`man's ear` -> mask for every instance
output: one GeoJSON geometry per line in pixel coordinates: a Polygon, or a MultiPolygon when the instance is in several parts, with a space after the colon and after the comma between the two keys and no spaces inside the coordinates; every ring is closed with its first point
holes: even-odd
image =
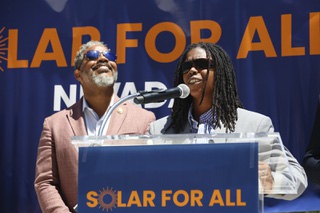
{"type": "Polygon", "coordinates": [[[80,83],[82,79],[81,75],[81,71],[79,69],[75,69],[74,71],[74,75],[76,79],[77,79],[80,83]]]}

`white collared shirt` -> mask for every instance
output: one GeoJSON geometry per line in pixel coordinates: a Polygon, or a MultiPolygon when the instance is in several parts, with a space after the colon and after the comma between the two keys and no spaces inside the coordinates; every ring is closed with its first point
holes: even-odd
{"type": "MultiPolygon", "coordinates": [[[[106,116],[108,110],[114,103],[114,95],[112,95],[110,103],[108,108],[104,114],[100,119],[98,115],[92,108],[89,107],[87,102],[86,101],[84,97],[83,100],[83,107],[82,109],[84,113],[84,117],[87,133],[87,135],[92,136],[97,136],[100,128],[106,116]]],[[[108,119],[103,132],[106,132],[108,128],[110,121],[110,119],[108,119]]]]}

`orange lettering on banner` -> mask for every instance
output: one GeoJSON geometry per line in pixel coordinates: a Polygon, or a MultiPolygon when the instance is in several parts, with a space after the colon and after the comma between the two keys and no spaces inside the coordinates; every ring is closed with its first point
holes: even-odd
{"type": "Polygon", "coordinates": [[[155,205],[153,201],[155,198],[155,192],[147,190],[145,191],[143,191],[142,199],[143,199],[142,203],[141,202],[139,195],[137,191],[133,191],[131,192],[127,202],[123,202],[122,193],[122,191],[118,191],[117,196],[117,207],[131,207],[134,205],[136,205],[138,207],[142,207],[142,204],[143,202],[143,207],[149,207],[147,206],[154,207],[155,207],[155,205]]]}
{"type": "MultiPolygon", "coordinates": [[[[186,46],[186,35],[178,24],[170,22],[161,22],[151,27],[145,36],[145,49],[149,57],[156,62],[165,63],[170,63],[178,59],[183,52],[186,46]],[[171,51],[164,53],[159,51],[156,42],[159,33],[168,32],[174,36],[175,40],[171,51]]],[[[248,53],[254,51],[263,51],[266,57],[278,57],[262,15],[254,17],[250,17],[244,32],[237,55],[237,59],[244,59],[248,57],[248,53]]],[[[30,67],[35,68],[40,67],[43,61],[55,61],[58,67],[66,67],[68,66],[60,39],[56,28],[45,28],[41,36],[34,54],[30,67]]],[[[114,51],[118,56],[117,63],[122,64],[126,63],[126,52],[127,48],[138,48],[138,39],[133,37],[134,32],[139,32],[142,37],[142,23],[123,23],[117,25],[117,32],[116,51],[114,51]],[[126,37],[130,32],[130,38],[126,37]]],[[[222,33],[221,26],[216,22],[212,20],[195,20],[190,22],[190,43],[196,43],[202,41],[216,43],[220,40],[222,33]],[[207,38],[201,37],[201,30],[207,30],[212,33],[207,38]]],[[[281,17],[281,35],[276,35],[276,38],[281,36],[281,54],[277,53],[283,57],[294,56],[301,56],[306,55],[306,47],[294,45],[292,38],[293,32],[292,14],[283,14],[281,17]]],[[[18,59],[19,55],[18,51],[19,47],[18,38],[18,29],[9,29],[8,34],[8,48],[7,61],[7,68],[28,68],[30,59],[18,59]]],[[[82,27],[72,27],[72,41],[70,65],[74,67],[74,59],[79,48],[83,42],[83,36],[89,36],[91,40],[100,40],[101,35],[98,29],[92,26],[86,26],[82,27]]],[[[309,15],[309,55],[320,55],[320,12],[311,12],[309,15]]]]}
{"type": "Polygon", "coordinates": [[[292,16],[291,14],[281,15],[281,50],[282,56],[292,56],[305,55],[305,48],[303,47],[292,47],[292,16]]]}
{"type": "Polygon", "coordinates": [[[171,195],[172,194],[172,190],[163,190],[162,193],[161,197],[162,197],[161,201],[161,205],[162,207],[166,207],[166,203],[168,202],[165,202],[171,200],[171,197],[167,195],[171,195]]]}
{"type": "Polygon", "coordinates": [[[129,198],[127,205],[127,207],[131,207],[132,205],[136,205],[137,207],[141,207],[142,205],[138,194],[137,191],[132,191],[129,198]]]}
{"type": "Polygon", "coordinates": [[[241,189],[237,189],[236,192],[236,200],[237,206],[246,206],[246,202],[243,202],[242,199],[242,193],[241,189]]]}
{"type": "Polygon", "coordinates": [[[221,37],[222,33],[222,30],[220,26],[217,22],[210,20],[200,20],[198,21],[192,21],[191,20],[190,25],[191,43],[197,43],[201,41],[204,42],[208,42],[217,43],[221,37]],[[211,34],[212,35],[208,38],[201,38],[201,33],[199,32],[204,29],[210,30],[211,34]]]}
{"type": "Polygon", "coordinates": [[[91,208],[93,208],[97,206],[98,204],[98,199],[95,197],[98,197],[98,195],[95,191],[91,191],[87,193],[87,200],[92,201],[90,202],[86,202],[87,206],[91,208]]]}
{"type": "Polygon", "coordinates": [[[203,192],[200,190],[191,190],[190,200],[191,204],[191,206],[196,206],[196,202],[197,204],[197,206],[203,206],[202,202],[201,201],[202,197],[203,199],[203,192]]]}
{"type": "Polygon", "coordinates": [[[232,202],[231,199],[231,193],[229,189],[227,189],[226,192],[226,206],[235,206],[235,202],[232,202]]]}
{"type": "Polygon", "coordinates": [[[117,27],[117,50],[116,52],[118,57],[117,58],[117,62],[118,64],[122,64],[126,62],[126,48],[129,47],[138,47],[138,40],[136,39],[128,39],[126,38],[126,34],[127,32],[142,31],[142,23],[137,23],[129,24],[125,23],[127,24],[118,24],[117,27]]]}
{"type": "Polygon", "coordinates": [[[72,44],[72,50],[71,65],[74,66],[74,59],[79,48],[83,43],[82,38],[85,34],[86,35],[90,36],[90,40],[100,41],[100,33],[98,29],[94,27],[90,26],[85,26],[87,27],[73,27],[72,30],[73,37],[72,44]]]}
{"type": "Polygon", "coordinates": [[[245,30],[244,35],[241,42],[237,56],[237,59],[244,58],[248,57],[247,56],[249,51],[264,51],[267,58],[268,57],[276,57],[277,55],[267,29],[264,21],[262,17],[258,16],[259,17],[251,17],[245,30]],[[253,42],[254,37],[256,31],[260,39],[260,42],[253,42]]]}
{"type": "Polygon", "coordinates": [[[165,63],[167,63],[175,61],[181,55],[184,50],[186,44],[186,40],[185,35],[183,31],[177,24],[169,22],[163,22],[157,24],[151,28],[148,32],[146,36],[145,43],[145,47],[148,54],[152,59],[158,62],[165,63]],[[156,43],[156,39],[159,34],[165,31],[171,32],[174,36],[176,41],[175,46],[171,52],[167,53],[162,53],[157,50],[156,43]]]}
{"type": "Polygon", "coordinates": [[[179,207],[183,207],[187,205],[189,201],[189,196],[187,192],[183,190],[179,190],[175,192],[173,196],[173,201],[175,205],[179,207]],[[182,195],[179,197],[183,197],[182,201],[180,202],[178,199],[179,195],[182,195]]]}
{"type": "Polygon", "coordinates": [[[225,206],[222,196],[219,190],[214,190],[211,197],[210,201],[209,206],[213,206],[213,205],[217,204],[221,206],[225,206]]]}
{"type": "Polygon", "coordinates": [[[64,53],[57,32],[58,31],[54,28],[46,28],[43,33],[39,42],[33,59],[31,63],[30,67],[34,68],[36,67],[40,67],[41,62],[44,61],[48,61],[55,60],[58,67],[66,67],[67,65],[64,53]],[[53,52],[46,52],[49,43],[51,43],[52,51],[53,52]]]}
{"type": "Polygon", "coordinates": [[[309,34],[310,32],[310,55],[319,55],[320,53],[320,12],[313,12],[315,13],[310,13],[309,34]]]}
{"type": "Polygon", "coordinates": [[[154,207],[155,207],[155,205],[153,201],[154,200],[156,195],[155,196],[155,192],[148,190],[144,191],[143,192],[143,206],[146,207],[149,205],[149,206],[154,207]]]}
{"type": "Polygon", "coordinates": [[[19,60],[17,59],[18,55],[18,30],[16,29],[10,29],[8,33],[8,54],[7,67],[10,68],[27,68],[28,66],[28,60],[19,60]]]}
{"type": "Polygon", "coordinates": [[[117,196],[117,206],[120,207],[126,207],[126,203],[123,203],[122,200],[122,192],[120,191],[118,191],[117,196]]]}

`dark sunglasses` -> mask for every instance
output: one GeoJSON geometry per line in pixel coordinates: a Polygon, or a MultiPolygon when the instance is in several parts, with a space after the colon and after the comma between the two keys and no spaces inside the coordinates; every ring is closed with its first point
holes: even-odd
{"type": "Polygon", "coordinates": [[[87,58],[89,60],[95,60],[99,58],[101,53],[104,57],[106,57],[109,61],[113,61],[115,62],[117,58],[118,57],[114,54],[108,51],[103,51],[101,52],[97,50],[91,50],[87,52],[86,51],[85,58],[87,58]]]}
{"type": "Polygon", "coordinates": [[[181,69],[183,73],[184,74],[188,72],[193,67],[197,69],[197,70],[201,70],[205,69],[212,68],[214,64],[213,60],[205,58],[201,58],[190,61],[186,61],[181,65],[181,69]]]}

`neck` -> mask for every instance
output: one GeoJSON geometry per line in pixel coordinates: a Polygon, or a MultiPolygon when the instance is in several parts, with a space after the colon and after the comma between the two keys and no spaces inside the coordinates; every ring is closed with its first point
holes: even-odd
{"type": "Polygon", "coordinates": [[[193,110],[192,112],[193,118],[199,122],[200,116],[206,112],[210,109],[211,109],[212,105],[212,103],[204,100],[203,101],[201,104],[202,105],[198,105],[200,104],[200,101],[195,101],[194,99],[193,104],[193,110]]]}
{"type": "Polygon", "coordinates": [[[113,93],[113,88],[111,89],[103,91],[105,92],[100,92],[93,94],[86,94],[84,91],[84,97],[86,100],[88,104],[98,115],[101,118],[108,108],[110,104],[113,93]]]}

